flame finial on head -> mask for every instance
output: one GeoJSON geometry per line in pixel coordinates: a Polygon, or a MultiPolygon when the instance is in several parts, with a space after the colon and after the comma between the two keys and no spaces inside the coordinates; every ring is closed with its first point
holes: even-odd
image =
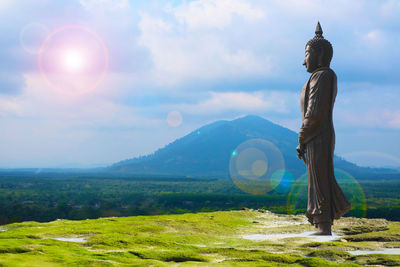
{"type": "Polygon", "coordinates": [[[324,38],[322,34],[323,34],[322,28],[319,21],[318,22],[316,27],[315,34],[316,36],[314,37],[320,38],[324,38]]]}
{"type": "Polygon", "coordinates": [[[318,22],[316,26],[315,32],[315,36],[306,44],[309,45],[318,45],[325,44],[329,43],[330,46],[330,44],[328,40],[326,40],[323,36],[323,31],[319,21],[318,22]]]}

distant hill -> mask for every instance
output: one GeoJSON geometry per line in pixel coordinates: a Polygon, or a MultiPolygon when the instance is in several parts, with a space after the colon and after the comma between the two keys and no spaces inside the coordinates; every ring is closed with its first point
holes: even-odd
{"type": "MultiPolygon", "coordinates": [[[[230,121],[222,120],[204,126],[156,151],[150,155],[129,159],[116,163],[109,167],[109,171],[121,173],[129,173],[133,175],[171,175],[205,177],[229,177],[229,163],[232,153],[239,145],[247,140],[258,138],[264,139],[274,144],[282,153],[285,162],[285,166],[296,178],[306,172],[305,164],[301,161],[297,159],[297,153],[295,149],[298,143],[298,135],[297,133],[258,116],[249,115],[230,121]]],[[[339,157],[335,157],[335,167],[347,171],[358,178],[373,179],[371,178],[380,179],[395,175],[399,176],[400,172],[396,170],[385,169],[367,168],[360,167],[339,157]]]]}

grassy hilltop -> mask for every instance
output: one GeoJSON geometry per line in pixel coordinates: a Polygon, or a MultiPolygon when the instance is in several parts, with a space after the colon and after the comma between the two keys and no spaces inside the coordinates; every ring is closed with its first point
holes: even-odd
{"type": "Polygon", "coordinates": [[[346,251],[361,250],[378,250],[384,248],[400,248],[400,222],[391,222],[381,219],[369,219],[343,218],[334,225],[334,232],[342,236],[335,242],[319,242],[310,238],[302,237],[256,241],[242,239],[243,235],[254,234],[294,233],[314,230],[302,215],[277,215],[269,212],[249,210],[233,211],[172,215],[121,217],[123,218],[105,218],[79,221],[59,220],[47,223],[27,222],[5,225],[0,227],[0,266],[56,266],[60,265],[79,266],[253,266],[348,266],[369,265],[400,266],[400,256],[375,254],[355,256],[346,251]],[[74,242],[57,240],[53,238],[77,238],[74,242]]]}

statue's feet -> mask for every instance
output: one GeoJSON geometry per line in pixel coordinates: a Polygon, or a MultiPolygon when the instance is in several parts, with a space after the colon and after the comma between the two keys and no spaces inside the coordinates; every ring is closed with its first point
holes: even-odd
{"type": "Polygon", "coordinates": [[[317,236],[322,235],[332,235],[331,228],[332,224],[330,223],[319,223],[317,227],[318,227],[318,231],[312,234],[313,235],[317,236]]]}
{"type": "Polygon", "coordinates": [[[310,235],[317,236],[330,236],[332,235],[331,231],[318,231],[312,234],[310,235]]]}

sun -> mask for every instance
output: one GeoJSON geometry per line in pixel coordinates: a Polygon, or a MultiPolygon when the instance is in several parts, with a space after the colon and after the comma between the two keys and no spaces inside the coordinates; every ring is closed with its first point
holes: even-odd
{"type": "Polygon", "coordinates": [[[54,89],[66,94],[79,95],[92,91],[100,85],[106,74],[108,67],[108,50],[101,37],[88,28],[77,25],[68,25],[55,30],[50,33],[42,43],[38,56],[38,65],[41,74],[45,82],[54,89]]]}
{"type": "Polygon", "coordinates": [[[84,69],[86,60],[83,52],[77,49],[70,49],[63,51],[61,61],[63,67],[66,71],[71,72],[79,72],[83,70],[84,69]]]}

